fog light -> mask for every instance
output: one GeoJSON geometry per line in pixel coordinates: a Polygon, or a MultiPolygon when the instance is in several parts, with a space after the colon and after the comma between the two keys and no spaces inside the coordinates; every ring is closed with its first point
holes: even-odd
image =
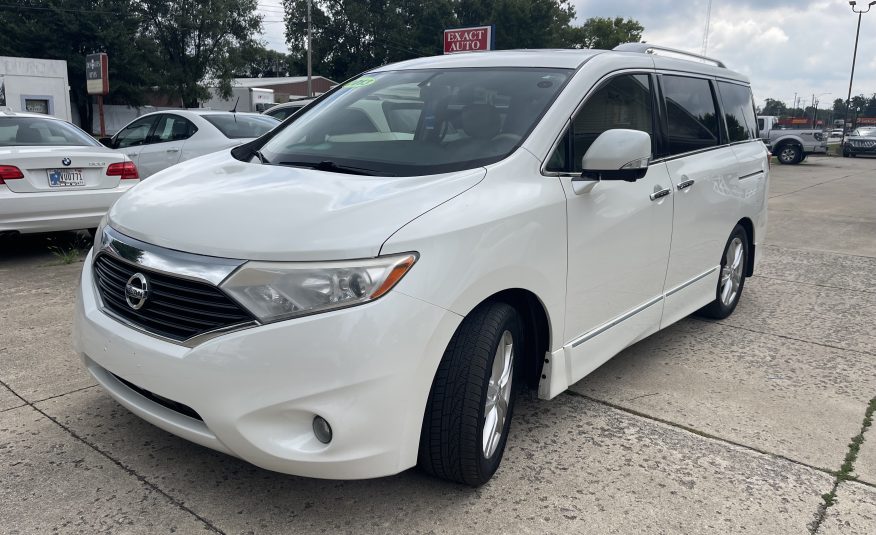
{"type": "Polygon", "coordinates": [[[332,439],[332,429],[328,422],[323,417],[316,415],[313,420],[312,426],[314,434],[319,441],[327,445],[332,439]]]}

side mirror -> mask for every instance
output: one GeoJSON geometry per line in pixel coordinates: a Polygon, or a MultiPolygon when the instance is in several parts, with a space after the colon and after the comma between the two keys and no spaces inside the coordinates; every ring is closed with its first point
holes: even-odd
{"type": "Polygon", "coordinates": [[[633,182],[645,176],[651,157],[651,139],[649,134],[638,130],[620,129],[611,129],[600,134],[590,147],[582,158],[582,176],[577,181],[621,180],[633,182]]]}
{"type": "Polygon", "coordinates": [[[113,145],[113,141],[111,137],[102,137],[97,140],[101,143],[101,144],[109,148],[114,148],[113,145]]]}

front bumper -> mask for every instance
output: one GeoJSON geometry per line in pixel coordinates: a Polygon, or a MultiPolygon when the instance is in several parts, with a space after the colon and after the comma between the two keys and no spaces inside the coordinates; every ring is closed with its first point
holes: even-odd
{"type": "Polygon", "coordinates": [[[102,217],[117,199],[132,186],[126,186],[103,190],[59,191],[31,193],[13,193],[5,185],[0,185],[0,231],[17,231],[21,233],[49,232],[82,229],[97,227],[102,217]]]}
{"type": "Polygon", "coordinates": [[[74,344],[89,371],[111,396],[140,417],[165,430],[202,445],[231,454],[266,469],[303,476],[339,479],[367,478],[395,474],[416,464],[422,417],[434,374],[445,348],[462,317],[397,291],[366,305],[246,329],[215,338],[191,349],[164,341],[126,327],[102,312],[93,284],[90,254],[85,262],[75,310],[74,344]],[[196,411],[202,420],[187,416],[132,389],[119,378],[151,393],[185,405],[196,411]],[[313,415],[323,416],[331,425],[334,439],[326,446],[315,439],[312,429],[313,415]]]}
{"type": "Polygon", "coordinates": [[[876,145],[868,147],[856,146],[850,144],[846,144],[843,148],[843,152],[849,154],[853,154],[876,155],[876,145]]]}

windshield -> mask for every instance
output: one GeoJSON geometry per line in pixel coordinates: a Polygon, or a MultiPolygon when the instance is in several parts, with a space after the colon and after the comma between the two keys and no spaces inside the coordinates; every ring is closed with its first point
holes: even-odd
{"type": "Polygon", "coordinates": [[[265,161],[276,164],[325,166],[326,162],[375,174],[410,176],[442,173],[486,165],[503,159],[515,149],[535,125],[574,71],[568,69],[526,68],[469,68],[392,71],[368,74],[354,80],[317,103],[307,107],[260,149],[265,161]]]}
{"type": "Polygon", "coordinates": [[[244,138],[256,138],[269,131],[280,123],[277,119],[270,116],[262,115],[246,115],[234,113],[226,114],[206,114],[201,116],[207,121],[217,128],[225,137],[233,139],[244,138]]]}
{"type": "Polygon", "coordinates": [[[69,123],[60,120],[29,117],[0,117],[0,146],[100,146],[95,140],[83,131],[69,123]]]}
{"type": "Polygon", "coordinates": [[[872,136],[876,135],[876,128],[858,128],[850,135],[857,136],[872,136]]]}

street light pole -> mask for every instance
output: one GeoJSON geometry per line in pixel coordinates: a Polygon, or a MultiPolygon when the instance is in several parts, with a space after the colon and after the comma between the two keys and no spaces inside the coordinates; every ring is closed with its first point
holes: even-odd
{"type": "Polygon", "coordinates": [[[311,8],[312,0],[308,0],[307,7],[307,97],[313,97],[312,86],[312,39],[311,16],[311,8]]]}
{"type": "Polygon", "coordinates": [[[840,143],[845,143],[845,125],[847,121],[851,105],[851,95],[854,76],[857,50],[859,38],[862,14],[869,12],[872,6],[876,4],[876,0],[869,2],[866,10],[862,10],[860,11],[856,9],[857,2],[854,0],[849,1],[849,3],[853,12],[859,14],[858,18],[855,42],[853,54],[853,60],[851,70],[850,81],[847,99],[847,104],[846,111],[844,115],[844,121],[843,136],[840,143]]]}

